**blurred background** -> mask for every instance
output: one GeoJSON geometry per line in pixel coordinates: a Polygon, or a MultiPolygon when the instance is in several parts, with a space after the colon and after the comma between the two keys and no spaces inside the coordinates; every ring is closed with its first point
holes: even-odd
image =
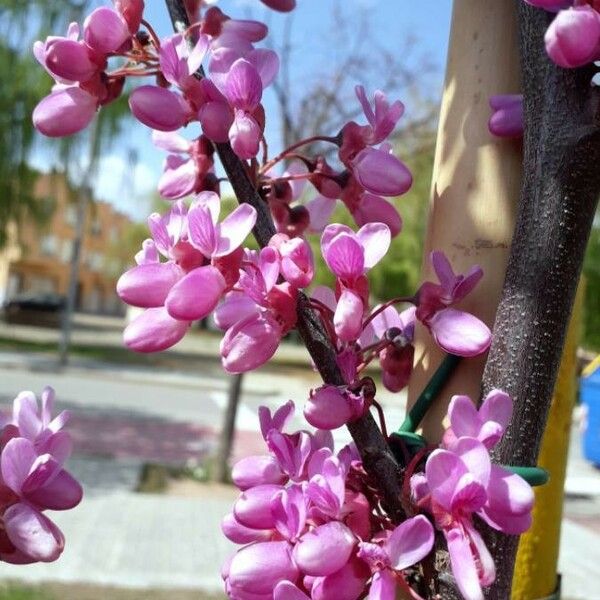
{"type": "MultiPolygon", "coordinates": [[[[121,335],[129,315],[114,291],[117,278],[129,266],[147,232],[145,220],[149,213],[168,209],[155,191],[164,156],[151,145],[149,131],[130,117],[125,96],[100,112],[97,126],[68,139],[49,140],[36,133],[30,120],[33,107],[50,90],[51,80],[32,58],[32,43],[53,33],[62,34],[71,20],[79,21],[99,3],[79,0],[0,0],[0,305],[0,409],[6,409],[18,391],[51,385],[56,389],[59,408],[71,410],[75,451],[69,467],[85,486],[85,497],[78,509],[54,516],[67,537],[67,547],[58,563],[25,567],[0,566],[0,600],[99,600],[220,598],[219,565],[233,548],[220,534],[219,523],[237,494],[227,483],[229,460],[263,451],[256,413],[259,404],[275,407],[292,397],[300,408],[309,388],[318,384],[303,348],[290,336],[269,365],[242,378],[228,378],[218,361],[219,332],[202,322],[174,348],[158,355],[136,355],[122,347],[121,335]],[[235,432],[227,434],[236,415],[235,432]]],[[[272,30],[267,43],[280,53],[282,64],[278,82],[266,92],[267,136],[272,156],[297,139],[318,133],[335,134],[347,120],[361,117],[353,89],[357,82],[404,101],[407,109],[393,140],[399,156],[411,167],[415,182],[410,192],[395,201],[405,225],[380,267],[372,272],[372,293],[376,301],[413,292],[418,286],[436,130],[450,22],[451,0],[422,0],[400,14],[395,3],[373,0],[314,2],[303,0],[290,17],[259,9],[256,0],[224,0],[218,4],[225,13],[264,20],[272,30]]],[[[584,587],[590,569],[564,562],[579,547],[600,547],[600,475],[582,455],[578,408],[569,463],[562,555],[566,590],[573,599],[584,587]]],[[[600,222],[597,218],[587,253],[584,326],[579,354],[583,366],[600,351],[600,222]]],[[[160,35],[170,35],[171,27],[162,1],[147,1],[146,17],[160,35]]],[[[389,424],[399,423],[404,415],[405,395],[381,395],[389,424]]],[[[331,282],[321,263],[317,275],[318,282],[331,282]]],[[[350,222],[342,209],[337,219],[350,222]]]]}

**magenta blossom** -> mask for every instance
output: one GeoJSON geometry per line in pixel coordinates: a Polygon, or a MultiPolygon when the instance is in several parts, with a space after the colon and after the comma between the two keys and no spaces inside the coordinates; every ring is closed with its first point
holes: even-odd
{"type": "Polygon", "coordinates": [[[353,393],[344,386],[324,385],[311,392],[304,409],[304,415],[307,421],[316,428],[329,430],[338,428],[364,415],[366,404],[363,395],[353,393]]]}
{"type": "Polygon", "coordinates": [[[529,528],[534,497],[530,486],[521,478],[496,465],[492,465],[486,447],[478,440],[468,437],[460,437],[452,446],[451,450],[437,449],[426,459],[425,476],[419,475],[413,476],[411,483],[417,504],[431,512],[438,527],[446,537],[452,569],[460,591],[466,600],[483,600],[481,587],[490,585],[495,580],[495,567],[491,556],[473,522],[473,515],[476,514],[492,527],[507,534],[520,534],[529,528]]]}
{"type": "Polygon", "coordinates": [[[575,68],[600,59],[600,14],[591,6],[586,4],[560,11],[550,25],[545,35],[546,50],[551,59],[558,65],[565,68],[575,68]]]}
{"type": "Polygon", "coordinates": [[[45,510],[66,510],[74,507],[82,500],[82,487],[62,466],[71,451],[71,440],[67,433],[61,430],[69,415],[64,412],[53,419],[51,414],[54,398],[54,390],[45,387],[42,394],[41,410],[38,411],[37,401],[33,392],[21,392],[13,403],[13,422],[5,422],[0,437],[3,443],[0,454],[0,560],[16,564],[55,561],[60,555],[64,547],[64,535],[44,513],[45,510]]]}
{"type": "Polygon", "coordinates": [[[489,131],[494,135],[499,137],[516,138],[523,136],[523,98],[522,94],[492,95],[489,100],[489,104],[493,111],[488,124],[489,131]]]}
{"type": "Polygon", "coordinates": [[[358,554],[371,568],[373,575],[369,596],[369,600],[396,600],[396,574],[419,562],[432,551],[434,539],[434,530],[428,519],[422,515],[419,515],[408,519],[395,528],[383,541],[361,542],[358,554]]]}
{"type": "Polygon", "coordinates": [[[376,90],[374,94],[374,110],[366,97],[364,86],[356,86],[355,91],[370,126],[362,127],[361,134],[366,145],[376,145],[386,140],[388,136],[392,133],[398,121],[402,116],[404,112],[404,105],[398,100],[394,102],[390,105],[385,94],[381,90],[376,90]]]}
{"type": "Polygon", "coordinates": [[[360,335],[362,328],[362,318],[367,305],[368,285],[364,276],[367,271],[380,261],[388,250],[391,239],[389,228],[382,223],[369,223],[355,233],[347,226],[336,224],[330,225],[325,229],[321,238],[321,250],[328,267],[336,276],[340,291],[334,317],[334,324],[337,336],[343,341],[356,340],[360,335]]]}
{"type": "Polygon", "coordinates": [[[311,284],[314,275],[314,261],[311,248],[307,241],[302,238],[290,238],[284,234],[277,234],[270,240],[269,245],[277,249],[280,257],[280,269],[282,275],[288,283],[297,288],[304,288],[311,284]]]}
{"type": "Polygon", "coordinates": [[[156,130],[152,134],[152,140],[155,146],[169,152],[164,164],[163,173],[159,181],[158,190],[161,196],[171,200],[180,198],[203,191],[206,185],[215,182],[212,155],[214,150],[207,138],[203,135],[191,142],[173,132],[164,132],[156,130]],[[206,176],[210,173],[212,174],[212,178],[206,176]]]}
{"type": "Polygon", "coordinates": [[[488,393],[478,411],[473,402],[468,396],[460,395],[453,396],[448,409],[450,424],[444,435],[444,446],[450,449],[457,439],[465,436],[475,438],[484,444],[488,449],[492,449],[502,437],[508,426],[512,411],[512,401],[509,395],[502,391],[495,389],[488,393]]]}
{"type": "Polygon", "coordinates": [[[473,266],[467,274],[455,275],[445,254],[435,250],[431,255],[431,261],[440,283],[424,282],[418,292],[418,304],[415,316],[429,329],[438,345],[447,352],[461,356],[475,356],[487,350],[491,342],[491,333],[488,327],[476,317],[466,312],[453,308],[453,306],[465,297],[476,285],[484,274],[479,266],[473,266]]]}

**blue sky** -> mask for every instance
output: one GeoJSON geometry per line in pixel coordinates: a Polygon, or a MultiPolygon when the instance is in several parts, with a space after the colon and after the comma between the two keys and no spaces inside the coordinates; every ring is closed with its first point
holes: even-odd
{"type": "MultiPolygon", "coordinates": [[[[319,77],[325,80],[329,63],[335,59],[336,51],[329,40],[332,24],[332,9],[337,4],[344,18],[351,19],[361,11],[368,13],[374,38],[389,51],[399,54],[407,41],[411,39],[411,51],[408,62],[424,57],[436,67],[425,83],[426,91],[435,99],[439,98],[445,63],[450,22],[451,0],[338,0],[298,0],[292,28],[292,44],[295,49],[292,74],[296,83],[319,77]]],[[[96,197],[114,202],[118,208],[139,219],[148,213],[148,199],[161,173],[164,154],[151,146],[149,129],[132,121],[127,126],[127,132],[102,159],[96,184],[96,197]],[[136,151],[139,160],[134,171],[128,165],[126,157],[133,147],[136,151]]],[[[253,17],[268,23],[272,36],[281,36],[286,16],[263,8],[257,0],[221,0],[217,5],[227,14],[244,18],[253,17]]],[[[161,36],[171,34],[171,28],[164,3],[160,0],[146,0],[146,17],[161,36]]],[[[280,150],[278,123],[278,117],[268,118],[276,106],[268,89],[263,99],[267,114],[267,135],[272,153],[280,150]]],[[[52,154],[46,145],[44,151],[37,153],[34,159],[37,166],[48,167],[52,154]]],[[[198,128],[192,125],[190,136],[197,135],[198,128]]],[[[374,53],[370,60],[376,61],[378,54],[374,53]]],[[[407,114],[412,109],[407,102],[407,114]]]]}

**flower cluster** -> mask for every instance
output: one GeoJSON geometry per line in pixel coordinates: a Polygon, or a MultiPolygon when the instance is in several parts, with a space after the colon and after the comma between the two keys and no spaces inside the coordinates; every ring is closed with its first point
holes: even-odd
{"type": "Polygon", "coordinates": [[[55,561],[63,551],[65,540],[59,528],[43,513],[47,510],[68,510],[78,505],[82,497],[82,486],[62,467],[71,453],[71,439],[63,429],[70,416],[65,410],[53,419],[54,390],[48,387],[43,390],[39,408],[35,395],[30,391],[21,392],[14,400],[12,417],[0,418],[0,561],[16,564],[55,561]]]}
{"type": "Polygon", "coordinates": [[[223,519],[222,530],[232,542],[244,545],[222,569],[227,595],[234,600],[254,599],[259,600],[356,600],[370,590],[369,599],[394,600],[397,586],[407,588],[405,572],[429,554],[433,546],[433,527],[425,516],[414,516],[396,527],[376,509],[378,501],[370,486],[355,447],[351,445],[334,454],[331,435],[323,431],[287,433],[283,431],[295,408],[291,401],[272,414],[265,406],[259,412],[262,432],[269,451],[269,455],[246,457],[234,466],[231,477],[241,493],[230,514],[223,519]]]}
{"type": "Polygon", "coordinates": [[[600,3],[596,0],[524,0],[529,4],[557,14],[546,31],[545,38],[546,49],[549,56],[558,66],[565,68],[576,68],[595,61],[600,60],[600,3]]]}
{"type": "Polygon", "coordinates": [[[466,600],[483,600],[482,586],[489,586],[495,580],[495,568],[493,560],[473,520],[475,514],[492,527],[507,534],[521,534],[531,526],[531,514],[534,498],[531,487],[519,476],[491,462],[489,452],[500,440],[509,422],[512,410],[512,399],[502,391],[494,390],[489,393],[478,411],[467,396],[452,397],[448,412],[450,427],[445,434],[442,447],[432,452],[427,459],[424,472],[413,475],[410,481],[413,499],[419,508],[429,513],[446,539],[452,567],[459,589],[466,600]]]}
{"type": "Polygon", "coordinates": [[[111,56],[140,52],[143,44],[134,36],[140,25],[144,5],[142,0],[122,0],[116,3],[115,9],[104,7],[97,8],[86,19],[83,26],[83,40],[79,40],[80,30],[78,23],[70,23],[66,37],[52,36],[47,38],[45,42],[37,41],[34,45],[34,56],[55,80],[52,93],[41,101],[34,110],[33,121],[36,128],[45,135],[55,137],[70,135],[84,129],[92,120],[99,107],[115,100],[121,93],[126,77],[118,71],[107,73],[107,61],[111,56]]]}

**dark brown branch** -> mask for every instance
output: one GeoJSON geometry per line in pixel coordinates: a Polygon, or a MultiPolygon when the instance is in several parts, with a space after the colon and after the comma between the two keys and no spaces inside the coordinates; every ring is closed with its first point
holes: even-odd
{"type": "MultiPolygon", "coordinates": [[[[365,468],[377,483],[383,497],[386,509],[391,518],[399,522],[404,514],[400,503],[401,491],[401,483],[400,470],[386,441],[371,415],[367,415],[349,425],[350,432],[362,456],[365,468]]],[[[262,248],[267,245],[275,230],[268,207],[259,194],[248,175],[245,165],[234,153],[229,143],[215,144],[218,154],[239,202],[249,203],[257,210],[258,216],[254,234],[259,244],[262,248]]],[[[308,351],[325,383],[337,385],[343,384],[343,378],[337,365],[335,352],[306,296],[300,292],[297,311],[298,317],[297,328],[304,341],[308,351]]],[[[190,25],[182,0],[165,0],[175,31],[184,32],[190,25]]]]}
{"type": "MultiPolygon", "coordinates": [[[[589,85],[593,72],[590,68],[567,70],[556,67],[546,55],[543,37],[552,16],[518,0],[523,89],[525,101],[524,175],[516,226],[502,295],[495,322],[493,342],[483,376],[483,393],[497,387],[506,390],[514,398],[514,414],[509,430],[493,453],[495,462],[521,465],[536,465],[559,364],[566,330],[581,270],[585,249],[600,191],[600,131],[597,118],[598,92],[589,85]]],[[[488,599],[498,600],[509,598],[518,538],[487,530],[486,537],[497,567],[496,583],[485,593],[488,599]]]]}

